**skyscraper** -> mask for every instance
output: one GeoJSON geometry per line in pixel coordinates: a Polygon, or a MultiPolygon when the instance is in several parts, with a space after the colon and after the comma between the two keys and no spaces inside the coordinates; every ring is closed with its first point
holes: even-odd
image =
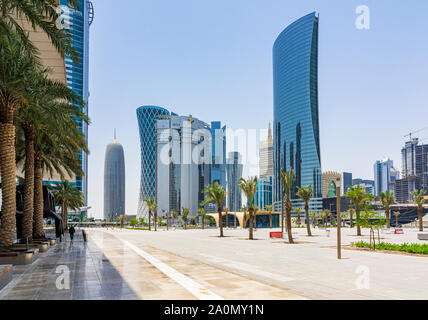
{"type": "Polygon", "coordinates": [[[227,162],[227,206],[230,212],[238,212],[242,205],[241,191],[238,184],[241,177],[242,177],[243,169],[242,158],[239,152],[229,152],[227,162]]]}
{"type": "Polygon", "coordinates": [[[125,172],[124,151],[122,145],[117,141],[115,136],[115,139],[107,145],[105,156],[104,173],[104,218],[107,222],[111,218],[116,218],[125,213],[125,172]]]}
{"type": "Polygon", "coordinates": [[[211,183],[218,182],[226,190],[226,136],[225,132],[226,130],[226,126],[221,127],[221,121],[212,121],[211,124],[212,153],[211,176],[211,183]]]}
{"type": "Polygon", "coordinates": [[[156,120],[157,183],[156,196],[159,210],[159,214],[173,210],[177,212],[181,212],[182,208],[186,207],[190,209],[190,215],[196,216],[199,205],[204,199],[203,191],[206,185],[210,183],[211,137],[209,125],[202,121],[191,116],[184,116],[172,115],[163,120],[156,120]]]}
{"type": "Polygon", "coordinates": [[[273,175],[273,140],[272,135],[271,124],[269,123],[268,133],[268,137],[266,141],[261,141],[260,143],[259,154],[259,174],[260,178],[265,178],[273,175]]]}
{"type": "Polygon", "coordinates": [[[343,171],[342,178],[342,194],[344,194],[350,189],[348,188],[353,186],[353,177],[352,173],[344,172],[343,171]]]}
{"type": "Polygon", "coordinates": [[[262,211],[266,210],[266,206],[268,205],[272,205],[272,186],[273,176],[266,176],[264,177],[259,179],[257,183],[257,186],[254,199],[254,204],[258,207],[260,211],[262,211]]]}
{"type": "Polygon", "coordinates": [[[141,169],[140,188],[138,209],[137,216],[140,217],[148,217],[148,209],[144,201],[145,200],[156,196],[156,183],[157,179],[156,166],[156,121],[160,119],[165,119],[170,115],[170,111],[158,106],[143,106],[137,109],[137,116],[139,128],[141,149],[141,169]]]}
{"type": "MultiPolygon", "coordinates": [[[[88,115],[89,81],[89,29],[93,21],[94,13],[92,2],[88,0],[55,0],[61,10],[61,18],[64,22],[63,26],[68,29],[71,35],[72,44],[79,57],[79,63],[75,62],[68,56],[62,58],[54,48],[44,32],[38,30],[34,32],[30,27],[24,26],[25,29],[29,31],[30,38],[40,51],[43,65],[52,69],[52,73],[51,78],[66,83],[85,103],[83,110],[88,115]]],[[[83,192],[85,205],[87,205],[88,191],[88,156],[85,152],[81,151],[78,156],[84,176],[67,177],[77,188],[83,192]]],[[[52,178],[46,175],[44,177],[44,183],[55,184],[61,181],[59,175],[55,173],[52,178]]],[[[88,125],[84,123],[81,119],[78,119],[79,128],[84,134],[88,142],[88,125]]],[[[82,217],[87,213],[82,212],[82,217]]]]}
{"type": "Polygon", "coordinates": [[[303,206],[302,202],[295,194],[298,186],[305,187],[312,184],[314,196],[310,204],[310,210],[322,211],[322,182],[319,125],[318,104],[318,27],[319,19],[315,12],[303,17],[291,24],[278,36],[273,47],[274,116],[274,204],[277,211],[281,206],[281,198],[282,188],[280,180],[280,175],[282,167],[287,170],[294,169],[294,178],[292,196],[292,203],[303,206]]]}
{"type": "Polygon", "coordinates": [[[387,158],[386,159],[375,162],[374,167],[374,171],[375,189],[374,187],[375,196],[379,196],[379,193],[384,192],[388,190],[393,190],[393,182],[399,178],[399,172],[394,168],[392,159],[387,158]]]}

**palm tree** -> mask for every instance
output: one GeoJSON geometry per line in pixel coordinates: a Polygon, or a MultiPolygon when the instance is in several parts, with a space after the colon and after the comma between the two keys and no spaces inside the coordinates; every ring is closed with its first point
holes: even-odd
{"type": "Polygon", "coordinates": [[[385,213],[387,225],[388,230],[390,227],[390,205],[394,204],[396,202],[395,199],[394,192],[390,191],[392,190],[387,190],[387,191],[379,193],[380,200],[385,208],[385,213]]]}
{"type": "Polygon", "coordinates": [[[178,213],[174,210],[172,210],[172,216],[174,221],[173,222],[175,225],[176,223],[176,221],[178,217],[178,213]]]}
{"type": "Polygon", "coordinates": [[[245,179],[241,177],[239,182],[238,184],[240,188],[244,193],[246,195],[249,207],[249,239],[253,241],[253,228],[254,206],[254,198],[257,187],[257,177],[249,177],[246,181],[245,179]]]}
{"type": "Polygon", "coordinates": [[[27,94],[26,99],[27,103],[20,106],[15,115],[15,122],[18,126],[17,137],[23,137],[22,145],[20,145],[21,139],[17,139],[16,152],[17,163],[25,159],[24,170],[25,174],[23,216],[22,224],[23,228],[22,233],[22,238],[31,241],[33,232],[34,197],[35,151],[34,147],[36,134],[41,127],[48,128],[52,133],[56,133],[61,124],[57,121],[68,115],[69,120],[73,121],[77,117],[84,119],[85,123],[89,121],[81,109],[71,104],[71,101],[77,102],[81,105],[85,104],[76,94],[64,84],[60,82],[48,79],[51,70],[46,69],[44,70],[35,70],[33,76],[28,82],[27,94]]]}
{"type": "Polygon", "coordinates": [[[346,193],[346,194],[351,200],[355,208],[356,213],[357,227],[357,236],[361,236],[360,216],[360,213],[363,205],[372,198],[371,195],[367,194],[366,190],[359,185],[361,184],[359,184],[355,187],[349,187],[349,189],[346,193]]]}
{"type": "Polygon", "coordinates": [[[326,209],[325,209],[321,211],[320,216],[322,219],[322,223],[325,228],[327,226],[328,218],[328,217],[332,215],[331,214],[330,210],[326,209]]]}
{"type": "Polygon", "coordinates": [[[350,228],[353,228],[354,226],[353,219],[354,213],[355,215],[355,210],[351,208],[348,211],[349,216],[350,220],[350,228]]]}
{"type": "Polygon", "coordinates": [[[27,51],[31,52],[35,51],[35,47],[28,38],[26,30],[24,31],[20,18],[33,30],[40,29],[47,35],[53,45],[63,58],[66,55],[70,56],[75,62],[79,61],[78,55],[71,42],[70,32],[66,29],[57,28],[56,23],[60,15],[56,12],[57,4],[55,0],[0,0],[0,34],[5,36],[4,38],[10,37],[16,34],[18,38],[24,45],[27,51]]]}
{"type": "Polygon", "coordinates": [[[305,204],[306,221],[307,229],[307,234],[308,236],[312,236],[310,227],[309,218],[309,206],[310,198],[311,200],[313,194],[312,185],[308,185],[306,188],[302,188],[298,187],[298,190],[296,194],[299,198],[303,200],[305,204]]]}
{"type": "Polygon", "coordinates": [[[312,224],[314,228],[315,228],[317,220],[317,212],[315,211],[311,211],[310,214],[309,214],[312,220],[312,224]]]}
{"type": "Polygon", "coordinates": [[[416,205],[417,205],[418,209],[419,230],[419,231],[423,231],[423,206],[425,203],[426,202],[424,190],[422,188],[420,191],[416,190],[411,193],[412,199],[413,197],[412,203],[416,205]]]}
{"type": "Polygon", "coordinates": [[[268,211],[269,218],[270,228],[272,228],[272,216],[273,206],[271,205],[267,205],[265,206],[266,210],[267,211],[268,211]]]}
{"type": "Polygon", "coordinates": [[[254,213],[253,211],[254,219],[254,228],[256,232],[257,230],[257,214],[259,210],[259,207],[258,206],[254,206],[254,213]]]}
{"type": "Polygon", "coordinates": [[[217,206],[219,223],[220,231],[220,237],[224,237],[223,232],[222,211],[222,206],[227,194],[225,190],[218,184],[218,182],[213,183],[215,184],[208,184],[203,192],[207,195],[207,198],[202,202],[203,204],[204,205],[211,202],[211,203],[215,203],[217,206]]]}
{"type": "Polygon", "coordinates": [[[189,212],[190,214],[190,209],[186,207],[183,207],[182,210],[182,218],[184,222],[184,229],[187,230],[188,216],[189,212]]]}
{"type": "Polygon", "coordinates": [[[198,215],[201,216],[202,224],[202,230],[204,230],[205,222],[205,210],[202,205],[198,210],[198,215]]]}
{"type": "MultiPolygon", "coordinates": [[[[68,209],[76,211],[80,209],[80,207],[84,205],[83,196],[82,192],[71,184],[69,181],[62,181],[61,183],[54,185],[52,189],[54,194],[57,205],[61,205],[61,210],[64,227],[65,230],[67,227],[68,213],[68,209]]],[[[40,237],[40,231],[36,229],[36,233],[34,235],[35,238],[40,237]]]]}
{"type": "Polygon", "coordinates": [[[156,201],[154,197],[151,198],[147,199],[144,200],[144,201],[148,208],[149,212],[149,222],[148,220],[149,227],[149,231],[151,231],[151,219],[152,211],[155,215],[155,231],[158,231],[156,230],[157,206],[156,201]]]}
{"type": "Polygon", "coordinates": [[[398,228],[398,216],[402,213],[399,211],[394,211],[393,213],[396,219],[396,222],[395,227],[398,228]]]}
{"type": "Polygon", "coordinates": [[[291,196],[291,192],[293,187],[294,171],[292,167],[289,172],[282,169],[281,174],[281,180],[284,191],[285,200],[284,203],[286,213],[287,225],[288,241],[290,244],[294,243],[292,235],[291,222],[291,213],[292,209],[291,196]]]}
{"type": "Polygon", "coordinates": [[[123,229],[125,223],[126,217],[125,215],[120,215],[119,218],[120,223],[120,227],[123,229]]]}
{"type": "Polygon", "coordinates": [[[300,220],[301,214],[302,214],[304,210],[301,208],[296,208],[295,210],[296,216],[297,214],[296,223],[298,226],[299,228],[301,225],[301,218],[300,220]]]}

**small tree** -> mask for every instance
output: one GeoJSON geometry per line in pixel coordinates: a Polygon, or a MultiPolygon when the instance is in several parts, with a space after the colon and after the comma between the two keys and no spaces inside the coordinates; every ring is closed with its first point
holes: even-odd
{"type": "Polygon", "coordinates": [[[200,216],[202,221],[201,220],[202,224],[202,230],[204,230],[205,226],[205,210],[202,205],[198,210],[198,215],[200,216]]]}
{"type": "MultiPolygon", "coordinates": [[[[309,216],[309,204],[310,200],[312,197],[313,193],[312,189],[312,185],[308,185],[306,188],[302,188],[298,187],[298,192],[295,194],[304,201],[305,205],[306,221],[307,231],[307,235],[309,236],[313,235],[311,233],[310,227],[309,216]]],[[[300,221],[300,216],[299,219],[300,221]]]]}
{"type": "Polygon", "coordinates": [[[249,207],[249,239],[253,241],[253,227],[254,207],[254,198],[257,187],[257,177],[249,177],[246,181],[245,179],[241,177],[239,183],[239,187],[244,193],[246,195],[249,207]]]}
{"type": "Polygon", "coordinates": [[[355,208],[356,213],[357,227],[357,236],[361,236],[361,224],[358,224],[358,220],[360,219],[360,215],[362,208],[363,207],[370,201],[374,199],[374,196],[371,195],[366,192],[365,188],[362,188],[359,183],[356,187],[350,187],[346,194],[351,200],[355,208]]]}
{"type": "Polygon", "coordinates": [[[300,228],[301,224],[301,219],[300,219],[302,212],[303,214],[303,209],[301,208],[297,208],[295,211],[297,215],[296,223],[299,228],[300,228]]]}
{"type": "Polygon", "coordinates": [[[154,223],[155,231],[157,231],[157,211],[158,207],[156,201],[154,197],[144,200],[148,208],[149,212],[149,222],[148,220],[149,227],[149,231],[151,231],[151,217],[153,212],[154,214],[154,223]]]}
{"type": "Polygon", "coordinates": [[[401,213],[400,211],[394,211],[393,213],[395,217],[396,222],[395,227],[398,228],[398,218],[401,213]]]}
{"type": "Polygon", "coordinates": [[[125,223],[126,216],[125,215],[121,215],[119,216],[120,222],[120,227],[123,228],[125,223]]]}
{"type": "Polygon", "coordinates": [[[331,214],[330,210],[326,209],[325,209],[320,212],[320,216],[322,220],[322,224],[324,227],[328,227],[327,226],[328,217],[332,215],[331,214]]]}
{"type": "Polygon", "coordinates": [[[424,190],[416,190],[411,193],[412,199],[413,197],[412,203],[418,206],[418,210],[419,230],[419,231],[423,231],[423,206],[425,203],[426,202],[425,197],[424,190]]]}
{"type": "Polygon", "coordinates": [[[384,192],[380,192],[379,196],[380,198],[380,200],[383,205],[385,209],[386,222],[388,230],[390,227],[390,206],[396,202],[395,199],[394,192],[388,190],[384,192]]]}
{"type": "Polygon", "coordinates": [[[284,171],[284,169],[282,169],[281,174],[281,181],[284,191],[284,200],[283,202],[285,207],[287,224],[287,230],[289,243],[292,244],[294,243],[292,235],[291,222],[292,203],[291,202],[291,191],[293,187],[294,174],[294,170],[292,169],[289,171],[284,171]]]}
{"type": "Polygon", "coordinates": [[[184,224],[184,229],[187,230],[188,216],[189,212],[190,214],[190,209],[186,207],[183,207],[182,210],[182,217],[184,224]]]}
{"type": "Polygon", "coordinates": [[[222,213],[222,209],[223,203],[226,197],[226,192],[218,183],[218,182],[213,183],[215,184],[208,184],[205,189],[204,192],[207,196],[205,200],[201,203],[204,205],[208,203],[215,203],[217,206],[219,223],[220,233],[220,237],[223,237],[223,230],[222,213]]]}
{"type": "Polygon", "coordinates": [[[138,220],[140,225],[143,227],[144,227],[145,223],[145,218],[144,217],[140,217],[138,220]]]}
{"type": "Polygon", "coordinates": [[[129,223],[131,227],[135,227],[137,225],[138,221],[135,219],[130,219],[129,223]]]}
{"type": "Polygon", "coordinates": [[[312,220],[312,224],[314,228],[316,227],[317,219],[318,215],[316,211],[311,211],[310,214],[309,214],[312,220]]]}

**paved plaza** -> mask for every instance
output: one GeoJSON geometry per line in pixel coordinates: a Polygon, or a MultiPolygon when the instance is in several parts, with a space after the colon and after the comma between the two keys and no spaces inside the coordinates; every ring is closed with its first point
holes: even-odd
{"type": "MultiPolygon", "coordinates": [[[[30,266],[14,266],[13,279],[0,293],[0,299],[73,299],[82,300],[117,299],[150,299],[160,300],[183,299],[397,299],[428,299],[428,293],[428,257],[349,250],[343,249],[341,261],[336,260],[336,243],[335,230],[331,228],[330,235],[323,229],[313,229],[314,237],[306,237],[306,229],[293,229],[297,244],[290,245],[282,239],[269,239],[269,229],[255,230],[255,241],[247,240],[248,231],[239,229],[225,229],[225,238],[218,238],[218,229],[198,230],[169,230],[149,231],[112,229],[88,229],[89,241],[84,243],[79,230],[77,239],[72,243],[68,239],[44,253],[30,266]],[[70,288],[58,287],[58,279],[65,270],[69,270],[70,288]],[[361,287],[359,280],[363,271],[369,287],[361,287]]],[[[406,229],[403,235],[381,234],[382,241],[399,243],[418,242],[416,229],[406,229]]],[[[355,230],[343,229],[343,246],[361,238],[355,236],[355,230]]],[[[363,239],[368,240],[368,230],[363,230],[363,239]]]]}

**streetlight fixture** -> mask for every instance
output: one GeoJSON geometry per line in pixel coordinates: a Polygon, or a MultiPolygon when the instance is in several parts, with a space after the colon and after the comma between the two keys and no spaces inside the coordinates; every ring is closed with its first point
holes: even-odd
{"type": "Polygon", "coordinates": [[[340,204],[341,197],[340,182],[341,184],[340,178],[336,178],[336,186],[337,206],[337,213],[336,217],[337,227],[337,258],[341,260],[341,207],[340,209],[341,202],[340,204]]]}

